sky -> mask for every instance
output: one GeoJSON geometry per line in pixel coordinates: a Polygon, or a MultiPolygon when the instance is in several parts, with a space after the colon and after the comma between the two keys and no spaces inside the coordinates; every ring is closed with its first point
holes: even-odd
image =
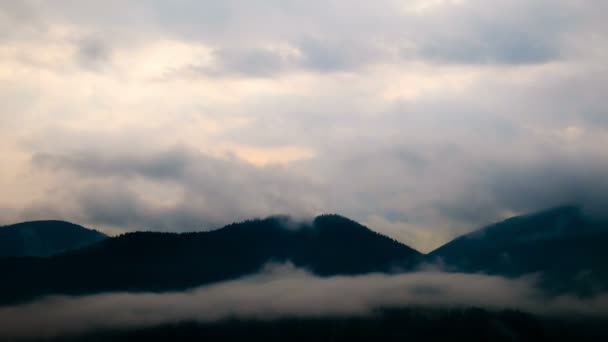
{"type": "Polygon", "coordinates": [[[608,81],[608,27],[603,15],[608,9],[605,0],[374,0],[247,0],[196,0],[0,1],[0,224],[51,218],[72,221],[113,234],[134,230],[188,231],[213,229],[235,221],[277,214],[310,217],[322,213],[340,213],[422,251],[428,251],[458,235],[503,218],[567,203],[579,204],[593,214],[604,214],[608,208],[608,108],[605,97],[608,81]]]}

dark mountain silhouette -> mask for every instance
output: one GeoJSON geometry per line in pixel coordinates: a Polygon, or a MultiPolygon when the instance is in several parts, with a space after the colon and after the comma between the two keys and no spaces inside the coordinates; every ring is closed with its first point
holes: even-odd
{"type": "Polygon", "coordinates": [[[173,323],[151,327],[102,330],[78,336],[49,339],[54,342],[101,341],[166,341],[171,340],[188,341],[343,341],[469,341],[517,342],[596,341],[607,341],[608,332],[605,328],[607,320],[602,318],[570,319],[562,317],[542,317],[511,310],[494,311],[477,308],[435,309],[413,308],[382,309],[369,316],[295,317],[287,317],[276,320],[254,320],[232,319],[208,323],[190,321],[173,323]]]}
{"type": "MultiPolygon", "coordinates": [[[[254,274],[270,262],[288,262],[322,276],[363,274],[373,272],[411,271],[422,261],[442,262],[451,270],[463,272],[478,272],[513,277],[534,273],[541,274],[541,285],[555,293],[576,291],[580,294],[591,294],[608,289],[608,224],[588,218],[576,206],[564,206],[534,214],[512,218],[458,238],[425,256],[407,246],[375,232],[349,219],[336,215],[322,215],[307,223],[293,221],[287,217],[275,217],[232,224],[214,231],[178,234],[172,233],[144,232],[129,233],[113,238],[108,238],[92,245],[47,257],[0,258],[0,273],[6,275],[0,283],[0,304],[19,302],[50,294],[88,294],[111,291],[161,291],[180,290],[254,274]]],[[[55,222],[53,226],[63,235],[76,225],[55,222]]],[[[53,227],[42,235],[49,241],[58,238],[53,227]]],[[[39,251],[37,255],[53,254],[39,251]]],[[[69,249],[57,247],[54,251],[69,249]]],[[[45,242],[56,247],[56,243],[45,242]]]]}
{"type": "Polygon", "coordinates": [[[0,258],[30,256],[47,256],[79,248],[104,240],[107,236],[97,231],[88,229],[78,225],[62,221],[33,221],[0,227],[0,258]]]}
{"type": "Polygon", "coordinates": [[[429,254],[429,260],[442,262],[454,270],[466,272],[478,272],[515,277],[531,273],[539,273],[541,284],[546,289],[557,292],[565,292],[574,291],[580,294],[589,294],[608,289],[608,224],[585,216],[579,207],[573,206],[562,206],[534,214],[516,217],[497,223],[455,239],[429,254]]]}
{"type": "Polygon", "coordinates": [[[11,275],[0,283],[0,303],[17,302],[48,294],[79,294],[109,291],[157,291],[178,290],[235,278],[254,273],[270,262],[290,262],[322,276],[343,274],[347,275],[412,269],[419,261],[422,255],[413,249],[339,215],[324,215],[316,218],[310,223],[296,223],[285,217],[274,217],[235,224],[214,231],[181,234],[146,232],[130,233],[106,240],[86,248],[46,258],[20,258],[0,260],[0,274],[11,275]]]}

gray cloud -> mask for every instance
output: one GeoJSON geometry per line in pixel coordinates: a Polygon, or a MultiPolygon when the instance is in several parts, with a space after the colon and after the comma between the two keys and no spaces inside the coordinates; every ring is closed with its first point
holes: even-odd
{"type": "Polygon", "coordinates": [[[608,182],[603,175],[608,167],[608,161],[601,158],[596,159],[584,156],[576,156],[566,159],[549,159],[542,161],[535,161],[519,166],[505,166],[492,172],[492,176],[488,181],[490,188],[500,206],[508,207],[518,211],[527,210],[539,210],[546,207],[569,203],[582,205],[589,214],[606,218],[608,207],[608,182]]]}
{"type": "Polygon", "coordinates": [[[213,51],[214,65],[192,65],[184,69],[168,72],[167,77],[193,76],[232,77],[272,77],[285,71],[292,70],[298,67],[299,61],[297,56],[281,54],[281,52],[269,48],[259,47],[241,48],[227,47],[222,47],[213,51]]]}
{"type": "Polygon", "coordinates": [[[478,274],[465,274],[433,272],[424,272],[396,275],[375,274],[352,277],[343,276],[320,278],[288,266],[271,267],[261,274],[239,280],[231,281],[184,292],[160,294],[133,294],[127,293],[103,294],[79,297],[52,297],[24,305],[0,308],[0,337],[7,338],[24,337],[35,338],[70,335],[107,329],[142,327],[188,320],[211,322],[229,318],[252,318],[268,320],[289,317],[318,317],[372,314],[374,309],[411,306],[436,308],[465,307],[473,306],[499,310],[506,308],[518,309],[537,314],[575,316],[579,315],[604,316],[608,313],[608,296],[602,295],[594,298],[580,299],[569,297],[547,297],[534,287],[534,278],[509,279],[478,274]]]}
{"type": "Polygon", "coordinates": [[[131,177],[141,174],[146,177],[162,179],[174,179],[183,177],[186,167],[196,159],[197,155],[191,150],[181,147],[176,147],[156,154],[128,154],[118,155],[108,151],[85,151],[76,152],[65,155],[57,155],[46,153],[39,153],[33,156],[32,162],[38,167],[46,167],[57,170],[66,169],[75,171],[85,175],[131,177]]]}
{"type": "MultiPolygon", "coordinates": [[[[415,38],[416,45],[412,50],[414,54],[442,63],[485,64],[535,64],[560,59],[563,36],[580,24],[577,14],[580,14],[580,8],[567,2],[537,1],[532,3],[524,1],[507,1],[499,0],[492,2],[492,6],[483,6],[477,1],[469,1],[457,6],[446,6],[430,16],[430,20],[420,24],[426,34],[415,38]]],[[[412,49],[405,49],[404,53],[405,57],[410,57],[412,49]]]]}
{"type": "Polygon", "coordinates": [[[48,168],[66,176],[60,188],[51,195],[65,199],[59,205],[47,200],[44,204],[26,209],[26,215],[39,216],[36,212],[57,212],[64,218],[79,219],[95,224],[111,225],[115,227],[180,231],[187,231],[216,228],[222,225],[248,218],[287,213],[297,216],[308,215],[321,211],[322,201],[312,194],[318,186],[305,178],[298,178],[280,166],[256,167],[236,159],[220,159],[211,157],[192,149],[177,147],[155,153],[128,152],[108,154],[101,151],[82,151],[64,155],[42,154],[35,155],[32,161],[37,168],[48,168]],[[150,192],[149,182],[161,182],[161,189],[158,193],[150,192]],[[135,186],[140,181],[145,183],[141,189],[135,186]]]}
{"type": "MultiPolygon", "coordinates": [[[[524,151],[517,148],[505,148],[501,155],[487,154],[479,150],[476,156],[470,152],[478,143],[474,141],[464,141],[441,144],[407,144],[393,139],[388,147],[355,140],[345,140],[347,146],[337,143],[326,147],[324,152],[313,159],[285,166],[256,167],[236,159],[217,159],[183,146],[160,150],[148,149],[119,152],[113,149],[88,149],[66,153],[38,153],[32,160],[35,169],[50,170],[57,174],[57,188],[40,204],[29,206],[23,216],[42,218],[50,213],[83,223],[110,225],[124,229],[146,229],[184,231],[214,228],[238,220],[275,214],[303,215],[310,216],[324,212],[337,212],[367,224],[382,232],[384,227],[370,224],[369,217],[380,216],[394,223],[422,227],[432,234],[444,232],[428,248],[435,247],[451,237],[504,218],[507,213],[527,213],[566,203],[580,204],[591,213],[602,214],[608,207],[608,186],[603,175],[608,166],[601,152],[589,151],[583,154],[569,154],[555,147],[524,151]]],[[[400,237],[387,229],[386,233],[416,247],[418,242],[405,229],[400,237]]]]}
{"type": "Polygon", "coordinates": [[[282,71],[284,69],[291,66],[294,63],[287,57],[282,57],[279,53],[265,49],[259,48],[242,51],[227,49],[223,49],[217,52],[215,57],[221,65],[221,70],[217,70],[216,73],[231,73],[258,76],[270,76],[282,71]]]}
{"type": "Polygon", "coordinates": [[[352,72],[363,66],[373,63],[387,53],[379,47],[366,42],[363,43],[351,40],[345,40],[331,41],[306,37],[293,42],[282,51],[278,48],[274,49],[266,47],[222,47],[215,50],[213,54],[215,65],[211,66],[205,65],[193,65],[183,70],[171,71],[168,76],[194,76],[199,75],[217,77],[234,76],[257,77],[272,77],[282,73],[296,71],[312,71],[324,73],[337,72],[352,72]]]}
{"type": "MultiPolygon", "coordinates": [[[[456,40],[442,37],[429,43],[424,44],[418,52],[421,57],[440,62],[472,64],[493,64],[497,63],[518,64],[530,64],[546,62],[560,58],[558,47],[549,44],[541,37],[533,37],[527,36],[528,33],[516,32],[493,32],[481,29],[478,34],[456,40]]],[[[408,57],[407,49],[403,56],[408,57]]]]}
{"type": "Polygon", "coordinates": [[[14,187],[1,205],[6,208],[2,220],[57,217],[89,224],[108,224],[124,230],[137,229],[189,230],[210,228],[245,218],[281,213],[295,215],[338,212],[385,232],[398,233],[400,240],[418,247],[415,233],[440,235],[426,247],[433,247],[455,235],[510,215],[575,201],[600,213],[606,206],[605,192],[607,108],[603,89],[607,89],[605,1],[506,0],[445,2],[417,13],[399,1],[226,1],[116,1],[91,3],[57,0],[52,3],[0,1],[0,35],[7,43],[1,51],[8,79],[0,85],[4,112],[0,113],[0,153],[8,156],[0,175],[3,188],[14,187]],[[257,168],[235,157],[212,157],[191,147],[216,145],[267,149],[298,145],[314,151],[313,159],[257,168]],[[205,53],[209,47],[218,65],[195,64],[205,53]],[[188,79],[157,77],[185,67],[188,79]],[[80,131],[78,138],[65,139],[65,131],[80,131]],[[177,143],[188,147],[172,148],[177,143]]]}
{"type": "Polygon", "coordinates": [[[101,40],[89,37],[82,39],[77,42],[78,49],[77,50],[77,56],[78,61],[82,66],[93,70],[97,70],[110,61],[111,55],[110,48],[101,40]]]}
{"type": "MultiPolygon", "coordinates": [[[[198,21],[183,23],[163,22],[188,36],[219,47],[216,56],[219,68],[194,67],[192,71],[215,76],[241,75],[254,77],[267,76],[295,70],[307,70],[323,72],[346,71],[354,72],[364,65],[399,63],[419,60],[436,64],[493,65],[525,65],[546,63],[563,59],[563,50],[568,48],[565,37],[584,25],[580,18],[589,15],[590,8],[577,6],[565,1],[541,1],[537,2],[496,0],[490,7],[480,1],[467,1],[457,5],[445,4],[423,15],[408,12],[390,2],[370,8],[363,3],[334,1],[325,5],[325,11],[336,15],[319,15],[319,7],[295,1],[274,5],[270,8],[263,4],[252,5],[239,3],[212,7],[210,12],[217,11],[219,18],[202,27],[198,21]],[[255,45],[256,41],[260,44],[271,42],[289,44],[301,52],[300,58],[286,57],[261,47],[234,48],[241,45],[255,45]],[[296,22],[285,22],[291,18],[296,22]]],[[[182,19],[190,17],[182,10],[168,6],[182,19]]],[[[188,2],[188,6],[194,13],[202,5],[188,2]]]]}
{"type": "MultiPolygon", "coordinates": [[[[30,4],[31,10],[46,14],[49,19],[87,28],[94,32],[111,32],[108,28],[122,32],[135,27],[143,37],[160,32],[181,38],[207,43],[218,48],[222,57],[227,57],[222,68],[227,74],[250,72],[255,76],[297,67],[323,71],[352,70],[364,64],[395,62],[393,51],[401,51],[401,57],[407,59],[424,59],[441,63],[485,64],[529,64],[542,63],[562,58],[565,37],[583,26],[586,22],[581,18],[588,17],[602,3],[596,2],[583,6],[566,1],[518,1],[495,0],[491,6],[480,0],[462,2],[457,5],[445,3],[422,14],[405,10],[407,6],[391,1],[382,1],[373,6],[364,1],[333,1],[320,4],[313,2],[295,1],[275,2],[230,0],[220,4],[208,1],[150,2],[144,6],[136,1],[117,2],[115,6],[87,5],[66,1],[57,1],[52,6],[42,3],[30,4]],[[259,46],[268,43],[288,43],[301,49],[305,57],[301,63],[287,63],[277,60],[277,56],[259,48],[243,49],[242,46],[259,46]]],[[[7,6],[9,13],[24,13],[16,6],[7,6]]],[[[112,37],[118,41],[125,37],[112,37]]]]}
{"type": "Polygon", "coordinates": [[[10,40],[24,38],[29,38],[31,35],[40,33],[45,27],[44,21],[39,14],[36,8],[28,1],[22,1],[16,2],[8,0],[10,1],[0,1],[0,39],[5,40],[10,40]]]}
{"type": "Polygon", "coordinates": [[[386,53],[380,46],[374,46],[375,41],[358,41],[350,39],[345,39],[334,41],[323,39],[304,38],[299,42],[298,47],[303,52],[303,66],[313,70],[326,71],[351,71],[355,70],[361,66],[386,58],[386,53]]]}

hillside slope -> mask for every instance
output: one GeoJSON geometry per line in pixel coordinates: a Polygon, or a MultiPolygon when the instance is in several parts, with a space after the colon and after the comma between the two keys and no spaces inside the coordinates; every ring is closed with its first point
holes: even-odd
{"type": "Polygon", "coordinates": [[[577,206],[563,206],[533,214],[511,218],[457,238],[432,252],[428,256],[429,260],[446,264],[449,269],[465,272],[480,272],[515,277],[533,273],[540,274],[542,286],[555,292],[565,292],[574,291],[583,294],[591,294],[608,288],[608,223],[587,218],[577,206]]]}
{"type": "Polygon", "coordinates": [[[47,258],[25,258],[0,260],[0,273],[13,275],[8,279],[0,283],[0,303],[16,302],[48,294],[78,294],[108,291],[162,291],[183,289],[219,281],[236,278],[257,272],[266,264],[272,262],[289,262],[322,276],[342,274],[348,275],[412,269],[422,257],[420,253],[404,245],[372,231],[354,221],[335,215],[318,216],[312,223],[295,223],[284,217],[276,217],[233,224],[214,231],[180,234],[144,232],[126,234],[80,250],[47,258]]]}
{"type": "Polygon", "coordinates": [[[88,229],[78,225],[62,221],[33,221],[0,227],[0,258],[12,257],[35,256],[48,256],[90,245],[103,240],[107,238],[107,236],[97,231],[88,229]]]}

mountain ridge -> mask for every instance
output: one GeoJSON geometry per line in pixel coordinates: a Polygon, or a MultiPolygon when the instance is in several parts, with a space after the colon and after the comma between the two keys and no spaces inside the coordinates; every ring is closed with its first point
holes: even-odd
{"type": "Polygon", "coordinates": [[[38,221],[29,221],[17,223],[0,227],[0,258],[13,257],[45,257],[71,250],[85,247],[108,238],[105,234],[70,222],[58,220],[40,220],[38,221]]]}
{"type": "Polygon", "coordinates": [[[456,238],[426,255],[428,262],[443,264],[448,270],[468,273],[475,272],[512,277],[518,277],[528,274],[540,274],[540,286],[555,293],[573,291],[582,295],[589,295],[608,289],[608,267],[604,264],[608,259],[608,252],[604,246],[608,246],[608,222],[591,219],[585,215],[580,207],[569,205],[552,208],[534,213],[515,217],[489,225],[480,229],[456,238]]]}
{"type": "Polygon", "coordinates": [[[608,255],[604,248],[608,243],[608,225],[602,222],[589,220],[577,206],[562,206],[501,221],[456,238],[435,250],[425,255],[408,246],[343,216],[332,214],[319,215],[310,221],[297,221],[285,216],[275,216],[230,224],[215,230],[200,232],[171,233],[165,232],[131,232],[103,240],[83,248],[75,249],[46,257],[31,257],[0,259],[0,273],[14,275],[0,284],[0,303],[17,302],[51,294],[81,294],[114,291],[165,291],[185,289],[246,276],[258,272],[268,263],[291,263],[318,276],[355,275],[378,272],[385,273],[416,271],[424,263],[439,263],[445,270],[468,273],[483,273],[514,278],[533,273],[542,273],[542,286],[556,294],[573,291],[580,294],[592,294],[608,288],[608,270],[605,265],[608,255]]]}
{"type": "Polygon", "coordinates": [[[206,232],[176,233],[144,232],[129,233],[105,240],[88,247],[45,258],[18,258],[10,260],[0,260],[0,273],[14,275],[0,284],[0,303],[19,302],[50,294],[79,294],[118,291],[164,291],[185,289],[211,283],[233,279],[259,272],[266,264],[273,262],[290,262],[319,276],[363,274],[373,272],[390,272],[413,269],[423,257],[421,253],[353,221],[337,215],[326,215],[317,218],[299,229],[285,228],[281,220],[270,218],[246,221],[229,225],[221,229],[206,232]]]}

